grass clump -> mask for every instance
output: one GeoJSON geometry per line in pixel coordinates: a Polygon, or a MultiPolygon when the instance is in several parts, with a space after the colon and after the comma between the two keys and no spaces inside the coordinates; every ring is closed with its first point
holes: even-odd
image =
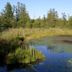
{"type": "Polygon", "coordinates": [[[11,29],[10,29],[7,31],[2,32],[0,36],[0,38],[7,39],[7,40],[11,40],[15,38],[17,36],[21,36],[26,38],[27,40],[38,39],[49,36],[53,36],[64,35],[71,35],[72,37],[72,29],[68,29],[64,28],[63,29],[57,28],[51,28],[47,29],[41,28],[31,28],[33,29],[25,28],[26,29],[20,28],[14,28],[16,29],[13,28],[11,29]]]}
{"type": "MultiPolygon", "coordinates": [[[[34,48],[30,48],[29,45],[26,39],[25,39],[25,37],[23,37],[22,35],[15,35],[15,36],[13,36],[13,37],[9,38],[8,37],[5,39],[5,37],[0,37],[0,55],[2,57],[1,59],[4,61],[5,64],[14,64],[17,63],[17,64],[29,64],[29,63],[36,62],[38,58],[39,60],[43,60],[44,58],[43,54],[35,49],[34,48]],[[40,57],[39,57],[40,54],[40,57]],[[41,57],[41,58],[40,58],[41,57]]],[[[10,34],[9,34],[10,35],[10,34]]],[[[14,34],[13,35],[14,35],[14,34]]]]}
{"type": "Polygon", "coordinates": [[[12,53],[9,53],[7,57],[7,61],[9,65],[10,63],[15,63],[15,61],[22,64],[29,64],[34,62],[37,62],[37,60],[40,60],[43,61],[45,58],[44,58],[44,55],[40,52],[34,49],[33,47],[32,49],[24,50],[24,49],[18,48],[16,49],[16,51],[12,53]],[[35,51],[33,52],[33,51],[35,51]],[[34,52],[36,52],[34,53],[34,52]]]}

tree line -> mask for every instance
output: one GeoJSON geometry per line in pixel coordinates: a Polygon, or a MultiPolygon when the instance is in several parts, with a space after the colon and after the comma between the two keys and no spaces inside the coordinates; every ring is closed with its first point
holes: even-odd
{"type": "Polygon", "coordinates": [[[58,28],[56,27],[61,28],[72,28],[72,16],[69,16],[68,19],[65,13],[62,13],[62,17],[60,18],[57,11],[54,9],[50,9],[47,14],[47,16],[44,15],[41,19],[40,17],[36,19],[31,19],[28,12],[27,12],[25,4],[23,4],[19,2],[18,2],[16,6],[13,6],[8,2],[5,7],[3,11],[1,12],[0,13],[0,31],[2,31],[9,28],[17,28],[21,27],[26,28],[51,28],[49,27],[54,28],[58,28]]]}

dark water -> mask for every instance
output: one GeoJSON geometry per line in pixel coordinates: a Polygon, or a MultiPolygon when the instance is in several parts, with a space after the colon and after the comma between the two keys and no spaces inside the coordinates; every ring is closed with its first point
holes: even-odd
{"type": "MultiPolygon", "coordinates": [[[[33,47],[40,51],[45,55],[46,59],[45,61],[39,64],[34,65],[31,67],[29,67],[25,69],[22,68],[22,69],[17,68],[19,69],[13,69],[15,70],[9,71],[10,72],[72,72],[72,65],[69,61],[72,57],[72,44],[59,42],[54,42],[57,41],[59,38],[59,40],[63,39],[62,40],[65,38],[61,39],[63,38],[60,39],[59,37],[57,38],[58,37],[54,37],[50,38],[44,38],[40,40],[35,41],[31,41],[33,42],[32,47],[33,47]]],[[[7,69],[6,66],[4,67],[0,67],[0,72],[8,72],[7,69]]]]}

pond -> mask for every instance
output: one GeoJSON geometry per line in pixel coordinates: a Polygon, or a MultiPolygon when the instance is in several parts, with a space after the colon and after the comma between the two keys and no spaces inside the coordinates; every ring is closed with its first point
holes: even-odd
{"type": "MultiPolygon", "coordinates": [[[[72,42],[71,44],[72,37],[64,36],[56,36],[54,37],[47,37],[37,40],[32,40],[31,43],[31,47],[33,47],[40,51],[44,54],[46,58],[45,61],[39,64],[36,64],[30,67],[23,69],[25,68],[19,68],[21,69],[17,68],[19,69],[15,69],[11,71],[8,72],[72,72],[72,65],[69,61],[71,58],[72,60],[72,42]]],[[[0,67],[0,72],[6,72],[6,66],[2,67],[0,67]]]]}

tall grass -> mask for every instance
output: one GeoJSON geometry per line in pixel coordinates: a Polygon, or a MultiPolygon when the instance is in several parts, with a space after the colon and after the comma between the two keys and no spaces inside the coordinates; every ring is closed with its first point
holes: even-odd
{"type": "MultiPolygon", "coordinates": [[[[26,64],[33,62],[36,62],[38,60],[36,59],[43,60],[44,60],[45,57],[44,56],[41,52],[36,50],[37,49],[31,48],[30,49],[28,42],[27,44],[26,40],[24,36],[23,38],[24,32],[21,32],[25,30],[18,29],[13,29],[3,32],[2,33],[0,41],[0,56],[3,62],[4,59],[4,62],[3,63],[9,64],[13,64],[17,63],[26,64]]],[[[1,61],[0,63],[1,65],[1,61]]]]}
{"type": "Polygon", "coordinates": [[[24,37],[29,40],[32,39],[37,39],[48,36],[61,35],[72,35],[72,29],[67,29],[53,28],[46,29],[40,28],[31,28],[33,29],[25,28],[26,29],[22,28],[14,28],[16,29],[13,28],[11,29],[10,29],[7,31],[5,31],[0,34],[0,38],[7,39],[8,40],[13,39],[17,36],[21,36],[24,37]]]}

